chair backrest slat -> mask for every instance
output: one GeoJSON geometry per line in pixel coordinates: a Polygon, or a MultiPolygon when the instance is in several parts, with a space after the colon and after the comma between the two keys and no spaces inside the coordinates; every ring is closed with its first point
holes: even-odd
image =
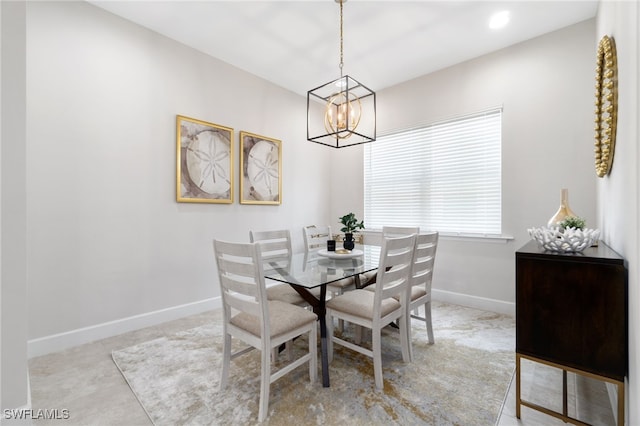
{"type": "Polygon", "coordinates": [[[258,318],[261,318],[262,311],[259,303],[246,299],[241,298],[236,295],[231,294],[227,294],[225,303],[228,307],[236,310],[242,312],[252,315],[258,318]]]}
{"type": "Polygon", "coordinates": [[[267,304],[266,289],[260,247],[257,243],[236,243],[214,240],[214,253],[217,267],[225,317],[225,321],[230,320],[231,308],[253,315],[263,321],[262,327],[268,324],[269,314],[267,304]]]}
{"type": "Polygon", "coordinates": [[[416,245],[416,251],[412,273],[412,286],[424,285],[427,292],[430,292],[433,270],[439,235],[438,232],[421,233],[417,236],[416,245]]]}
{"type": "Polygon", "coordinates": [[[416,235],[412,234],[398,237],[383,237],[377,276],[376,281],[376,290],[375,303],[380,304],[383,299],[389,298],[397,295],[404,299],[407,295],[413,263],[415,248],[416,235]]]}
{"type": "Polygon", "coordinates": [[[260,243],[262,259],[285,258],[292,256],[292,248],[290,232],[289,230],[257,231],[250,230],[250,241],[260,243]]]}
{"type": "Polygon", "coordinates": [[[232,260],[227,258],[222,258],[220,260],[227,274],[232,275],[237,275],[238,277],[253,278],[254,276],[254,264],[243,263],[236,260],[232,260]]]}
{"type": "Polygon", "coordinates": [[[224,275],[220,277],[221,285],[224,290],[228,292],[237,293],[242,296],[249,297],[255,301],[257,301],[259,296],[258,291],[258,284],[252,281],[243,280],[239,280],[229,276],[224,275]]]}
{"type": "Polygon", "coordinates": [[[332,238],[331,228],[329,226],[325,227],[316,227],[315,225],[311,225],[303,228],[303,234],[305,246],[305,250],[308,252],[326,248],[326,242],[332,238]]]}

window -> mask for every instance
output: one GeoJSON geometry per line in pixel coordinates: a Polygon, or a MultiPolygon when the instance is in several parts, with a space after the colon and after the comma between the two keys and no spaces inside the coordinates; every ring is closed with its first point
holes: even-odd
{"type": "Polygon", "coordinates": [[[367,228],[379,229],[383,226],[418,226],[425,230],[436,230],[443,234],[497,236],[501,234],[501,128],[502,108],[488,111],[398,132],[379,137],[376,141],[365,145],[364,153],[365,221],[367,228]]]}

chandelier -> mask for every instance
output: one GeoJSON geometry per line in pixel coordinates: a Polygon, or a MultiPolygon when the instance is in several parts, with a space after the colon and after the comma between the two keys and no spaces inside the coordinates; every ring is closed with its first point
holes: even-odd
{"type": "Polygon", "coordinates": [[[348,0],[334,0],[340,4],[340,77],[309,91],[307,97],[307,139],[310,141],[337,148],[350,146],[375,141],[376,137],[376,96],[374,92],[348,75],[343,75],[343,4],[348,0]]]}

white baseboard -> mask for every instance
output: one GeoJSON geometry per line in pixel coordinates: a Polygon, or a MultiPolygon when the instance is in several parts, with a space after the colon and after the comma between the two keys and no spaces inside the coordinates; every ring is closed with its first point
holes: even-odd
{"type": "MultiPolygon", "coordinates": [[[[138,315],[66,332],[34,339],[28,341],[28,357],[32,358],[98,340],[118,335],[124,333],[211,310],[222,307],[220,296],[204,300],[138,315]]],[[[439,301],[515,316],[515,303],[451,292],[437,289],[433,289],[433,299],[439,301]]]]}
{"type": "Polygon", "coordinates": [[[221,297],[216,297],[146,313],[108,322],[53,335],[32,339],[27,342],[28,358],[31,358],[66,349],[75,346],[106,338],[173,320],[215,309],[221,308],[221,297]]]}
{"type": "Polygon", "coordinates": [[[434,289],[432,291],[432,296],[433,300],[469,307],[498,313],[513,316],[515,316],[515,303],[464,294],[451,292],[449,291],[434,289]]]}

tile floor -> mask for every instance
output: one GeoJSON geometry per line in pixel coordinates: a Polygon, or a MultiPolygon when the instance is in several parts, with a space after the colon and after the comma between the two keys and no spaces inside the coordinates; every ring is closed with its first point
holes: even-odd
{"type": "MultiPolygon", "coordinates": [[[[212,313],[204,313],[68,349],[63,351],[34,358],[29,361],[32,402],[32,409],[68,409],[70,418],[66,420],[35,420],[34,425],[124,425],[135,426],[152,424],[110,357],[112,351],[179,331],[202,325],[210,319],[212,313]]],[[[614,421],[605,386],[602,382],[569,374],[569,414],[578,418],[596,425],[613,425],[614,421]]],[[[562,376],[560,370],[523,360],[522,366],[523,374],[522,395],[532,401],[559,411],[561,406],[561,384],[562,376]]],[[[507,394],[507,398],[498,422],[498,426],[540,426],[565,425],[562,421],[530,409],[523,407],[520,421],[515,416],[515,380],[513,380],[507,394]]]]}

